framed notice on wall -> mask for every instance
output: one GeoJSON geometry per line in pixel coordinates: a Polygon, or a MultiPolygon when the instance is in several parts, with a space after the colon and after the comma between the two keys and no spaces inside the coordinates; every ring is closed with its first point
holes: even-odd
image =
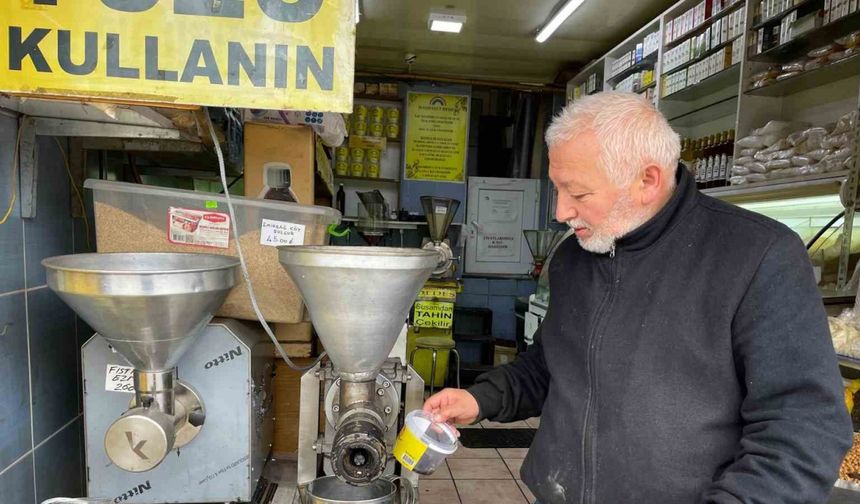
{"type": "Polygon", "coordinates": [[[465,183],[465,178],[469,120],[469,96],[461,95],[422,93],[411,92],[407,95],[404,178],[410,180],[465,183]]]}

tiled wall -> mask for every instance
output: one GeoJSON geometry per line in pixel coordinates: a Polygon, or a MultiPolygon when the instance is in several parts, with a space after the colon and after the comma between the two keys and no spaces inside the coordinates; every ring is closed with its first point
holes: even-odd
{"type": "MultiPolygon", "coordinates": [[[[62,155],[54,138],[39,136],[37,214],[35,219],[21,219],[20,214],[20,198],[6,223],[0,226],[0,366],[0,503],[31,504],[56,496],[74,497],[84,495],[83,428],[79,350],[88,330],[67,306],[46,287],[44,271],[39,262],[46,257],[86,250],[84,227],[72,219],[69,182],[62,155]]],[[[11,167],[17,131],[17,119],[0,114],[0,219],[5,212],[11,197],[11,167]]],[[[61,138],[61,143],[68,152],[66,141],[61,138]]]]}
{"type": "Polygon", "coordinates": [[[517,296],[527,297],[535,292],[536,282],[532,280],[481,278],[465,277],[463,281],[463,291],[457,297],[456,306],[466,307],[487,308],[493,310],[493,332],[496,338],[514,341],[516,338],[516,321],[514,311],[514,303],[517,296]]]}

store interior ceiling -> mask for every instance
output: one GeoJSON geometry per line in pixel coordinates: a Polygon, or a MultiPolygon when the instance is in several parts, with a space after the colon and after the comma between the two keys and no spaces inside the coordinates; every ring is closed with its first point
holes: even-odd
{"type": "Polygon", "coordinates": [[[603,54],[676,2],[669,0],[586,0],[545,43],[538,43],[534,36],[564,1],[556,0],[450,0],[446,3],[434,0],[359,0],[360,21],[357,27],[356,52],[356,71],[400,74],[409,72],[414,74],[537,84],[563,84],[581,67],[603,54]],[[467,19],[460,34],[432,32],[428,29],[428,17],[433,10],[448,10],[466,15],[467,19]],[[415,62],[411,65],[406,63],[406,54],[415,54],[415,62]]]}

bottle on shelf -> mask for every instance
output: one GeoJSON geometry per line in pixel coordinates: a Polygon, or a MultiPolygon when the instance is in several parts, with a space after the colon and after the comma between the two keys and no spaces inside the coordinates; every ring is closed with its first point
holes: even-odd
{"type": "Polygon", "coordinates": [[[345,215],[345,196],[344,185],[341,183],[337,192],[336,197],[336,206],[337,210],[341,212],[342,215],[345,215]]]}

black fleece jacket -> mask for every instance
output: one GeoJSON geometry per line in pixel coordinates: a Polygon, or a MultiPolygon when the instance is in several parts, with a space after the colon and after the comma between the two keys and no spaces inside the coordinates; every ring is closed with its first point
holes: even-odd
{"type": "Polygon", "coordinates": [[[541,503],[624,504],[812,504],[825,502],[852,438],[851,424],[843,400],[842,385],[825,315],[805,248],[796,234],[778,222],[700,194],[687,170],[678,168],[677,188],[668,203],[653,219],[617,242],[614,255],[589,254],[571,237],[560,245],[550,265],[551,303],[533,346],[510,364],[482,375],[469,391],[477,398],[482,418],[505,422],[541,415],[541,424],[521,470],[522,478],[541,503]]]}

